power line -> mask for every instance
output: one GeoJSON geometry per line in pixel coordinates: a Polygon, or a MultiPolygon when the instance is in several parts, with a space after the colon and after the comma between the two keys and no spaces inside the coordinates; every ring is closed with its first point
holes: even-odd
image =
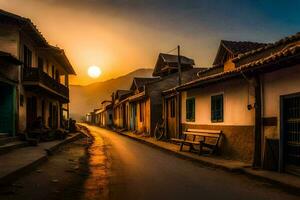
{"type": "Polygon", "coordinates": [[[169,51],[165,53],[170,53],[176,50],[177,50],[178,47],[174,47],[176,48],[169,50],[171,51],[169,51]]]}

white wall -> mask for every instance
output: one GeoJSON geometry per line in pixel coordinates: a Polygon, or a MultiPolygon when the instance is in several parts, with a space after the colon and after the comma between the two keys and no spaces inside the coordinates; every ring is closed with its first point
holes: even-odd
{"type": "Polygon", "coordinates": [[[266,127],[264,131],[266,137],[271,138],[279,138],[280,128],[279,123],[280,125],[280,95],[287,95],[300,92],[300,65],[295,65],[295,66],[269,73],[265,74],[263,77],[263,90],[264,94],[263,107],[263,117],[277,117],[278,123],[277,121],[278,126],[274,126],[266,127]]]}
{"type": "MultiPolygon", "coordinates": [[[[212,84],[202,88],[195,89],[182,93],[182,122],[187,124],[224,125],[244,125],[242,126],[254,125],[254,109],[250,110],[250,112],[247,108],[248,102],[248,83],[243,79],[239,80],[232,80],[220,83],[212,84]],[[223,122],[213,123],[211,121],[211,95],[223,94],[224,104],[223,103],[224,120],[223,122]],[[195,97],[195,122],[186,122],[186,97],[195,97]]],[[[254,105],[254,88],[250,86],[249,95],[249,102],[254,105]]]]}

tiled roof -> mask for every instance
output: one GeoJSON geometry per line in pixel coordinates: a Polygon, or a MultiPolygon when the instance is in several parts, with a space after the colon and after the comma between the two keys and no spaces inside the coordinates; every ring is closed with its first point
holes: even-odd
{"type": "MultiPolygon", "coordinates": [[[[164,62],[169,63],[177,63],[178,61],[178,55],[174,55],[170,54],[161,53],[158,55],[162,58],[164,62]]],[[[180,56],[181,60],[181,64],[188,64],[193,65],[195,64],[193,59],[183,56],[180,56]]]]}
{"type": "Polygon", "coordinates": [[[102,104],[107,103],[111,103],[113,101],[109,100],[104,100],[100,103],[102,104]]]}
{"type": "MultiPolygon", "coordinates": [[[[297,56],[299,59],[300,55],[300,42],[296,42],[288,45],[280,50],[265,57],[251,62],[243,65],[232,70],[219,73],[208,76],[202,77],[189,82],[178,87],[170,89],[171,90],[164,91],[165,93],[169,92],[174,91],[177,89],[184,89],[193,86],[201,85],[201,84],[213,82],[232,77],[238,75],[242,72],[253,71],[267,67],[271,67],[274,64],[278,64],[278,62],[290,59],[292,59],[297,56]]],[[[300,36],[298,39],[300,40],[300,36]]]]}
{"type": "MultiPolygon", "coordinates": [[[[177,66],[178,60],[178,55],[174,55],[170,54],[160,53],[159,55],[152,75],[155,76],[160,76],[162,68],[166,66],[164,65],[170,65],[177,66]]],[[[181,64],[185,66],[191,66],[195,65],[195,63],[193,59],[181,55],[180,57],[181,59],[181,64]]]]}
{"type": "Polygon", "coordinates": [[[239,67],[244,68],[246,68],[258,66],[274,62],[282,58],[294,55],[300,52],[300,42],[293,45],[289,46],[288,46],[275,53],[272,54],[266,57],[260,58],[262,59],[255,60],[249,63],[245,64],[239,67]]]}
{"type": "Polygon", "coordinates": [[[19,23],[23,25],[27,25],[39,38],[45,45],[48,45],[48,43],[47,41],[42,34],[38,29],[35,24],[33,24],[31,20],[28,18],[22,17],[18,15],[5,11],[1,9],[0,10],[0,16],[7,17],[8,17],[15,20],[19,23]]]}
{"type": "Polygon", "coordinates": [[[147,78],[139,77],[135,77],[134,80],[135,83],[137,88],[140,88],[144,86],[145,84],[150,83],[154,81],[161,79],[159,78],[147,78]]]}
{"type": "Polygon", "coordinates": [[[247,41],[232,41],[222,40],[221,42],[229,51],[235,55],[236,55],[250,51],[267,45],[268,44],[262,43],[253,42],[247,41]]]}
{"type": "Polygon", "coordinates": [[[65,68],[69,74],[77,75],[76,74],[76,73],[74,69],[67,56],[66,55],[64,50],[56,46],[49,45],[49,47],[56,59],[61,63],[62,63],[63,67],[65,67],[65,68]]]}
{"type": "Polygon", "coordinates": [[[291,42],[296,41],[300,39],[300,32],[297,33],[289,36],[279,40],[277,42],[268,44],[259,48],[255,49],[251,51],[249,51],[239,55],[234,59],[235,61],[245,57],[251,55],[267,50],[278,46],[281,45],[286,44],[291,42]]]}
{"type": "Polygon", "coordinates": [[[132,91],[128,90],[118,90],[117,89],[116,94],[120,99],[123,95],[124,96],[132,93],[132,91]]]}
{"type": "Polygon", "coordinates": [[[213,66],[216,66],[223,65],[226,60],[227,60],[228,54],[229,52],[229,55],[235,57],[239,55],[240,54],[259,48],[264,46],[268,44],[254,42],[244,41],[233,41],[221,40],[216,56],[213,63],[213,66]]]}
{"type": "Polygon", "coordinates": [[[72,74],[76,74],[74,70],[63,49],[50,45],[36,26],[29,18],[22,17],[18,15],[0,9],[0,20],[3,19],[4,21],[11,20],[22,26],[23,29],[29,34],[33,35],[33,38],[37,41],[39,41],[39,44],[43,44],[41,50],[53,50],[52,52],[58,61],[59,62],[60,62],[65,66],[68,73],[72,74]]]}

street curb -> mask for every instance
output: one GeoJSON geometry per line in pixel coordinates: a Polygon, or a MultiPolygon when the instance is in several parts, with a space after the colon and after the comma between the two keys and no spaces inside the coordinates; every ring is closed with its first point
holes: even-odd
{"type": "Polygon", "coordinates": [[[73,136],[66,139],[52,147],[48,149],[45,149],[45,154],[39,158],[24,166],[2,177],[0,177],[0,186],[7,186],[7,184],[12,182],[19,178],[21,176],[27,173],[32,171],[37,167],[47,161],[50,155],[52,155],[59,150],[60,147],[67,144],[75,141],[85,136],[86,135],[79,131],[76,135],[73,136]]]}
{"type": "Polygon", "coordinates": [[[0,186],[7,186],[7,183],[10,183],[14,181],[24,174],[32,171],[32,170],[48,160],[48,156],[46,154],[42,156],[39,159],[35,160],[29,164],[22,167],[0,178],[0,186]]]}
{"type": "Polygon", "coordinates": [[[45,150],[48,155],[52,155],[59,150],[60,147],[67,144],[82,138],[85,136],[82,132],[78,131],[75,136],[74,134],[72,137],[67,138],[61,142],[55,145],[50,148],[46,149],[45,150]]]}
{"type": "Polygon", "coordinates": [[[242,169],[241,172],[241,174],[243,174],[251,178],[255,179],[259,181],[262,181],[267,182],[278,188],[283,189],[291,193],[295,194],[299,196],[300,194],[300,187],[277,180],[273,179],[269,177],[263,176],[249,172],[248,173],[247,169],[242,169]]]}
{"type": "Polygon", "coordinates": [[[194,158],[185,154],[168,149],[144,140],[139,138],[133,137],[122,132],[114,130],[110,130],[116,133],[144,144],[148,146],[153,147],[162,151],[176,156],[182,159],[191,161],[194,163],[206,166],[224,170],[232,173],[236,173],[243,174],[251,178],[253,178],[257,180],[266,182],[270,183],[276,187],[280,187],[280,189],[284,189],[290,192],[295,194],[300,195],[300,187],[273,179],[269,177],[263,176],[249,172],[248,173],[247,168],[239,167],[241,168],[230,168],[226,166],[194,158]],[[299,192],[294,192],[297,191],[299,192]]]}

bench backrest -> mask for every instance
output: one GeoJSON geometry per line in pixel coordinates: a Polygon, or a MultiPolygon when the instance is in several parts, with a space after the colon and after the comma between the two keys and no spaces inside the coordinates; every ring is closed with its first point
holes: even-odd
{"type": "Polygon", "coordinates": [[[192,129],[190,128],[186,130],[186,132],[190,132],[201,133],[209,133],[220,134],[223,132],[220,130],[215,130],[201,129],[192,129]]]}
{"type": "Polygon", "coordinates": [[[221,135],[222,131],[220,130],[214,130],[198,129],[187,129],[187,131],[183,132],[183,134],[197,136],[207,137],[214,138],[219,138],[221,135]]]}

